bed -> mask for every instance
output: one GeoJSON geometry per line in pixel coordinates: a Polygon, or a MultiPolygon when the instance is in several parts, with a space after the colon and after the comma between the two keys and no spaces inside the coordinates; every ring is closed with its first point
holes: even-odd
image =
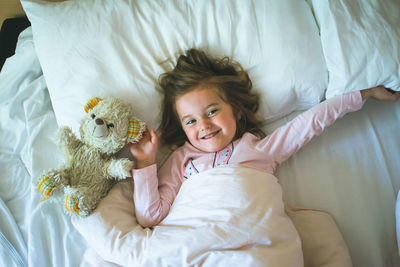
{"type": "MultiPolygon", "coordinates": [[[[83,237],[79,223],[64,212],[57,201],[41,202],[35,186],[36,181],[45,170],[58,166],[65,158],[53,139],[59,126],[66,125],[77,131],[85,102],[95,96],[119,96],[131,102],[138,116],[155,129],[159,122],[158,104],[160,97],[156,87],[158,76],[173,67],[178,54],[192,47],[201,48],[216,56],[228,56],[240,62],[248,72],[262,101],[260,114],[265,121],[264,132],[269,133],[293,118],[302,111],[336,95],[379,85],[400,91],[400,29],[397,22],[400,12],[400,2],[371,0],[309,1],[288,0],[280,1],[105,1],[99,0],[54,2],[22,0],[22,5],[32,25],[20,34],[15,55],[8,58],[0,73],[0,214],[0,266],[108,266],[141,264],[134,256],[130,261],[122,259],[128,249],[150,262],[144,266],[171,266],[162,256],[168,244],[150,252],[139,249],[137,236],[152,235],[151,229],[140,228],[134,220],[133,203],[127,203],[133,191],[131,180],[123,181],[117,184],[85,224],[93,228],[92,235],[113,235],[112,239],[83,237]],[[121,218],[107,217],[107,209],[114,207],[121,210],[121,218]]],[[[312,210],[319,211],[325,224],[304,220],[300,231],[303,241],[305,266],[340,266],[334,256],[336,252],[348,255],[346,264],[356,266],[400,266],[400,257],[396,237],[399,233],[400,199],[396,201],[400,187],[400,105],[367,100],[361,110],[346,115],[281,165],[275,173],[282,188],[284,203],[298,215],[312,210]],[[314,233],[321,242],[306,248],[306,238],[314,233]],[[339,232],[336,237],[329,236],[328,224],[339,232]]],[[[184,259],[174,265],[234,266],[220,259],[233,259],[235,264],[242,266],[263,266],[263,261],[257,261],[227,248],[225,257],[210,253],[200,259],[178,256],[184,259]]],[[[158,160],[161,164],[169,152],[161,148],[158,160]]]]}

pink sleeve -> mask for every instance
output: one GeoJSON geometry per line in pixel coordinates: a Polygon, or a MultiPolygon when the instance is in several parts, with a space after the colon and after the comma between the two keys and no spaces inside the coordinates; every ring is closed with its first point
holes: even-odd
{"type": "Polygon", "coordinates": [[[136,217],[139,223],[144,227],[150,227],[156,225],[166,217],[182,183],[179,174],[179,161],[174,152],[162,167],[160,170],[159,175],[157,175],[157,168],[155,164],[142,169],[133,169],[134,189],[134,198],[136,214],[136,217]]]}
{"type": "Polygon", "coordinates": [[[319,135],[328,126],[335,122],[335,120],[341,117],[347,113],[361,109],[362,105],[362,98],[359,91],[337,96],[328,100],[324,101],[294,118],[294,119],[285,125],[277,129],[270,135],[264,138],[258,145],[258,149],[262,150],[268,153],[273,160],[273,168],[287,159],[293,154],[314,137],[319,135]]]}

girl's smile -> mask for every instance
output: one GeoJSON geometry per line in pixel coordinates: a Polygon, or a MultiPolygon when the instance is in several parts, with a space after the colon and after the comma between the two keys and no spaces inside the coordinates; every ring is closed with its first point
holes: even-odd
{"type": "Polygon", "coordinates": [[[215,136],[221,131],[219,130],[214,132],[213,132],[202,137],[200,138],[205,140],[213,138],[215,136]]]}
{"type": "Polygon", "coordinates": [[[232,142],[236,134],[236,119],[233,113],[232,106],[222,100],[218,93],[217,88],[213,87],[198,87],[179,97],[176,102],[176,110],[183,129],[190,143],[195,147],[206,152],[215,152],[223,149],[232,142]]]}

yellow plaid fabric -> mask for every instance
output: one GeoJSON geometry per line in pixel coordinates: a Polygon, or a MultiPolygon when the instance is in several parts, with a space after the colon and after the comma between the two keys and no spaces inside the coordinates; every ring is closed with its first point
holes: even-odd
{"type": "Polygon", "coordinates": [[[132,138],[134,139],[138,137],[138,135],[140,135],[142,130],[141,127],[141,125],[139,121],[134,119],[130,119],[129,122],[129,126],[127,135],[128,139],[132,138]]]}
{"type": "Polygon", "coordinates": [[[45,198],[41,201],[47,200],[51,195],[55,187],[53,183],[50,179],[49,176],[43,176],[40,180],[38,184],[38,190],[44,197],[45,198]]]}
{"type": "Polygon", "coordinates": [[[102,99],[97,97],[96,97],[92,99],[84,106],[84,109],[87,114],[88,112],[88,111],[94,107],[101,101],[102,101],[102,99]]]}
{"type": "Polygon", "coordinates": [[[66,195],[65,200],[65,207],[68,212],[79,214],[80,208],[79,210],[78,202],[74,197],[73,199],[70,195],[66,195]]]}

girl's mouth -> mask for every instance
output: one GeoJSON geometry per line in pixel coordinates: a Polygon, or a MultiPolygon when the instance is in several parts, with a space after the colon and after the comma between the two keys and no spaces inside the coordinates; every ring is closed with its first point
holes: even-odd
{"type": "Polygon", "coordinates": [[[212,138],[217,135],[220,131],[221,130],[217,130],[217,131],[210,133],[200,138],[203,140],[207,140],[212,138]]]}

